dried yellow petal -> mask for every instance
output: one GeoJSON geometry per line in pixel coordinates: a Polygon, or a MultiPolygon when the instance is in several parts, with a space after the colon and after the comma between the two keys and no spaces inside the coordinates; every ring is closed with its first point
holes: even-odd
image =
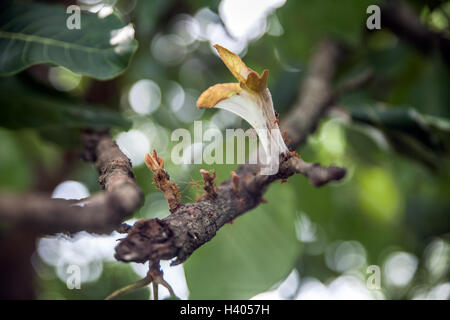
{"type": "Polygon", "coordinates": [[[254,71],[253,71],[248,75],[247,80],[245,83],[246,87],[251,90],[255,92],[260,92],[266,89],[267,85],[268,73],[269,73],[267,69],[265,69],[262,74],[261,77],[254,71]]]}
{"type": "Polygon", "coordinates": [[[219,84],[212,86],[205,91],[201,94],[197,101],[197,106],[200,108],[210,108],[214,107],[217,103],[234,95],[239,93],[242,89],[238,83],[226,83],[224,84],[219,84]]]}
{"type": "Polygon", "coordinates": [[[238,55],[221,46],[217,44],[213,46],[218,52],[222,60],[227,67],[233,75],[239,82],[248,80],[247,79],[248,74],[252,71],[250,70],[238,55]]]}
{"type": "Polygon", "coordinates": [[[256,72],[250,68],[249,69],[246,65],[238,55],[221,46],[216,44],[214,46],[217,50],[222,60],[233,75],[241,84],[242,87],[250,90],[256,92],[261,92],[267,87],[268,69],[264,70],[261,76],[256,72]]]}

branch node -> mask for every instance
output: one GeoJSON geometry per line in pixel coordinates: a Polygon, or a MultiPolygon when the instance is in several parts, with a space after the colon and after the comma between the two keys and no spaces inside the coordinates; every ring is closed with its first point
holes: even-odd
{"type": "Polygon", "coordinates": [[[153,264],[150,260],[149,265],[149,271],[148,273],[152,279],[154,291],[154,299],[157,300],[158,298],[157,289],[158,285],[162,285],[164,287],[168,290],[171,297],[175,297],[175,294],[172,288],[168,282],[164,280],[163,275],[164,274],[160,266],[159,260],[153,264]]]}

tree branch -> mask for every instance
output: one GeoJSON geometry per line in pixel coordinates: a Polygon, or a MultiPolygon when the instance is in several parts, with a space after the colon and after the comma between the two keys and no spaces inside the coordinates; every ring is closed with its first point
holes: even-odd
{"type": "Polygon", "coordinates": [[[39,233],[74,232],[85,230],[89,232],[106,233],[113,231],[125,218],[130,217],[141,204],[143,197],[142,192],[137,186],[129,159],[123,154],[107,133],[85,132],[82,137],[84,148],[82,156],[85,160],[94,162],[99,174],[99,183],[106,192],[93,195],[92,197],[79,201],[56,199],[50,199],[49,195],[36,193],[20,195],[14,194],[1,194],[0,199],[0,220],[13,225],[30,228],[39,233]]]}
{"type": "MultiPolygon", "coordinates": [[[[321,186],[329,182],[342,179],[345,175],[345,169],[334,166],[326,168],[316,164],[307,163],[292,153],[282,153],[280,157],[280,167],[278,173],[270,176],[258,174],[260,166],[248,164],[240,166],[232,176],[218,187],[214,189],[214,196],[201,197],[198,202],[181,205],[178,209],[164,219],[142,219],[129,229],[127,235],[116,247],[116,259],[126,262],[138,262],[166,260],[175,258],[173,265],[181,263],[187,259],[196,249],[214,237],[217,231],[225,224],[257,206],[263,200],[262,195],[271,183],[280,179],[286,179],[296,173],[300,173],[308,177],[311,183],[316,186],[321,186]]],[[[283,127],[292,140],[291,147],[297,147],[306,140],[307,135],[315,129],[320,119],[328,107],[334,103],[336,96],[331,89],[331,81],[336,72],[336,67],[342,55],[342,48],[334,42],[327,41],[322,43],[317,49],[313,59],[306,79],[302,88],[302,97],[284,123],[283,127]]],[[[210,190],[212,185],[211,176],[204,170],[202,176],[207,184],[205,190],[210,190]]]]}

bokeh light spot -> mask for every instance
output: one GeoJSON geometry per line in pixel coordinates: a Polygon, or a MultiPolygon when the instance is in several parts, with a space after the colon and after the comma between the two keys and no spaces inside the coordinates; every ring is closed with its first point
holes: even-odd
{"type": "Polygon", "coordinates": [[[150,143],[148,138],[141,131],[134,129],[127,132],[123,132],[118,135],[116,141],[119,147],[124,154],[129,157],[133,165],[133,166],[141,165],[144,161],[145,154],[150,151],[150,143]]]}
{"type": "Polygon", "coordinates": [[[158,85],[153,81],[148,79],[144,79],[136,82],[131,88],[129,92],[128,99],[130,105],[134,111],[140,114],[149,114],[155,111],[159,106],[161,102],[161,91],[158,85]]]}
{"type": "Polygon", "coordinates": [[[368,169],[359,169],[356,173],[358,184],[358,193],[360,204],[364,212],[381,221],[388,222],[392,222],[401,214],[402,204],[400,192],[390,174],[384,169],[377,167],[373,167],[368,169]]]}

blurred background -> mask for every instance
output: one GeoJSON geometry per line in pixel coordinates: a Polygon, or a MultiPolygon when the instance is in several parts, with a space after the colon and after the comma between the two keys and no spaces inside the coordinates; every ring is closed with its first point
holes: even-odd
{"type": "MultiPolygon", "coordinates": [[[[202,191],[189,182],[201,182],[200,169],[216,169],[218,183],[228,178],[237,165],[173,165],[170,160],[171,149],[178,141],[171,141],[171,132],[179,127],[192,130],[194,120],[203,120],[203,128],[248,128],[244,121],[225,110],[196,109],[196,101],[201,92],[213,84],[235,81],[210,45],[217,43],[239,54],[249,67],[259,72],[266,68],[270,69],[268,85],[281,120],[295,103],[311,57],[319,41],[325,38],[339,40],[348,50],[335,80],[335,86],[367,70],[374,71],[374,81],[365,87],[344,95],[298,152],[307,161],[344,166],[349,173],[343,182],[315,188],[301,175],[292,176],[287,184],[273,183],[264,196],[268,201],[222,228],[214,238],[195,252],[184,264],[174,267],[161,263],[166,279],[182,299],[450,299],[450,165],[450,72],[439,46],[422,51],[381,24],[381,30],[367,30],[368,5],[383,3],[375,0],[299,0],[151,0],[85,0],[77,2],[84,9],[101,16],[115,11],[132,24],[139,47],[125,72],[112,80],[100,81],[74,73],[60,66],[36,65],[14,76],[0,79],[2,112],[7,112],[12,95],[11,86],[17,83],[18,99],[37,93],[33,100],[20,102],[35,107],[51,104],[53,97],[84,101],[91,107],[102,106],[105,110],[119,112],[122,119],[110,130],[121,150],[131,159],[138,183],[145,193],[145,202],[128,223],[140,218],[162,218],[170,214],[165,199],[152,183],[152,175],[144,163],[144,155],[154,149],[166,161],[166,169],[182,191],[183,202],[192,202],[202,191]],[[380,268],[380,288],[366,286],[374,269],[380,268]]],[[[103,299],[113,291],[146,275],[146,266],[114,261],[114,247],[121,234],[97,235],[81,232],[71,236],[61,234],[35,239],[19,232],[14,233],[2,224],[0,234],[11,242],[1,244],[3,271],[25,274],[16,288],[38,299],[103,299]],[[66,287],[67,267],[72,264],[81,266],[82,288],[70,290],[66,287]],[[22,260],[31,251],[31,259],[22,260]]],[[[51,107],[46,112],[15,115],[20,119],[7,117],[0,123],[0,192],[47,191],[55,198],[81,199],[99,191],[98,176],[93,164],[78,161],[80,124],[51,107]],[[41,117],[60,119],[51,125],[37,125],[41,117]]],[[[449,37],[450,1],[416,1],[404,2],[425,28],[442,37],[449,37]]],[[[150,287],[125,295],[122,299],[150,299],[150,287]]],[[[91,120],[101,126],[108,114],[100,113],[91,120]]],[[[160,288],[162,298],[168,298],[168,291],[160,288]]]]}

